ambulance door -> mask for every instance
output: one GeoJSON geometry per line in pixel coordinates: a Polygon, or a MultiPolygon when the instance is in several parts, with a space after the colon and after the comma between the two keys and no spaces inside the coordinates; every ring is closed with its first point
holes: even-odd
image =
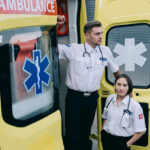
{"type": "MultiPolygon", "coordinates": [[[[112,1],[108,0],[96,0],[96,6],[95,19],[102,21],[103,33],[103,43],[101,44],[108,46],[112,52],[113,55],[117,62],[121,72],[129,75],[132,79],[134,88],[132,94],[133,98],[139,102],[143,109],[146,123],[146,128],[147,128],[146,132],[143,137],[131,146],[131,150],[146,150],[150,149],[149,140],[149,125],[150,93],[150,58],[149,60],[150,54],[150,40],[149,42],[150,34],[150,8],[149,10],[150,4],[146,1],[135,0],[129,1],[131,0],[122,1],[116,0],[112,1]]],[[[108,95],[115,93],[114,86],[114,81],[115,79],[111,71],[106,66],[106,68],[101,81],[101,89],[99,90],[100,96],[98,108],[98,129],[99,149],[102,149],[100,145],[101,145],[101,138],[100,131],[102,127],[102,123],[101,114],[103,110],[108,95]]]]}
{"type": "Polygon", "coordinates": [[[55,30],[51,27],[39,26],[28,27],[6,30],[0,32],[0,98],[1,102],[0,113],[0,149],[3,150],[64,150],[63,146],[61,134],[61,120],[60,113],[58,110],[58,61],[56,53],[56,34],[55,30]]]}

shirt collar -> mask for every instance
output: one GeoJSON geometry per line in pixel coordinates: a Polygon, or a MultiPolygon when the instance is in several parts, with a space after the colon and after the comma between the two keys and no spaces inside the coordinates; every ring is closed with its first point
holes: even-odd
{"type": "MultiPolygon", "coordinates": [[[[126,105],[128,105],[129,99],[129,95],[128,95],[120,102],[126,105]]],[[[113,99],[113,103],[116,102],[117,96],[117,94],[115,94],[113,99]]]]}
{"type": "Polygon", "coordinates": [[[129,99],[129,95],[127,95],[122,101],[123,104],[128,105],[129,99]]]}
{"type": "Polygon", "coordinates": [[[86,41],[85,43],[85,47],[87,52],[92,53],[94,49],[94,52],[98,52],[99,50],[98,46],[95,47],[97,48],[92,48],[86,41]]]}
{"type": "Polygon", "coordinates": [[[98,52],[101,50],[99,50],[100,44],[99,46],[97,45],[95,49],[97,53],[98,52]]]}
{"type": "Polygon", "coordinates": [[[115,94],[112,101],[114,104],[116,101],[117,95],[115,94]]]}

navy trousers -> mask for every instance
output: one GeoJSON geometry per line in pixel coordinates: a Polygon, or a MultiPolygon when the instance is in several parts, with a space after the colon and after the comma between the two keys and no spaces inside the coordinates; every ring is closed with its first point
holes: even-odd
{"type": "Polygon", "coordinates": [[[104,130],[102,130],[101,135],[101,139],[103,147],[103,150],[130,150],[130,147],[127,147],[127,143],[126,145],[127,141],[132,137],[125,137],[115,136],[108,133],[104,130]]]}
{"type": "Polygon", "coordinates": [[[91,126],[93,122],[96,109],[97,105],[97,101],[98,95],[97,91],[95,92],[89,93],[92,95],[84,95],[84,93],[68,89],[68,91],[66,99],[66,104],[65,119],[66,131],[65,150],[90,150],[91,148],[91,142],[89,139],[90,132],[91,126]]]}

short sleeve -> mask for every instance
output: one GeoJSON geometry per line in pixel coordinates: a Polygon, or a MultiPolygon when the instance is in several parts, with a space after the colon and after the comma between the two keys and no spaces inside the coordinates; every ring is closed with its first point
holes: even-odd
{"type": "Polygon", "coordinates": [[[106,120],[107,118],[107,114],[103,109],[102,118],[106,120]]]}
{"type": "Polygon", "coordinates": [[[59,58],[59,59],[63,59],[68,60],[72,57],[72,51],[73,53],[72,46],[69,44],[64,44],[66,45],[58,44],[59,58]]]}
{"type": "Polygon", "coordinates": [[[108,67],[110,67],[110,68],[113,73],[118,71],[119,69],[118,65],[112,54],[112,53],[108,47],[108,67]]]}
{"type": "Polygon", "coordinates": [[[133,120],[134,118],[134,124],[135,132],[141,132],[146,131],[145,120],[142,107],[139,105],[136,107],[134,107],[133,118],[134,116],[133,120]]]}

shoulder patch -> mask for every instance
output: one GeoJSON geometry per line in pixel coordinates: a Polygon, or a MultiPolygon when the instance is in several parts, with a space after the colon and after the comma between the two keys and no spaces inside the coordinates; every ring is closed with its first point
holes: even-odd
{"type": "Polygon", "coordinates": [[[139,114],[139,119],[143,119],[143,114],[139,114]]]}

